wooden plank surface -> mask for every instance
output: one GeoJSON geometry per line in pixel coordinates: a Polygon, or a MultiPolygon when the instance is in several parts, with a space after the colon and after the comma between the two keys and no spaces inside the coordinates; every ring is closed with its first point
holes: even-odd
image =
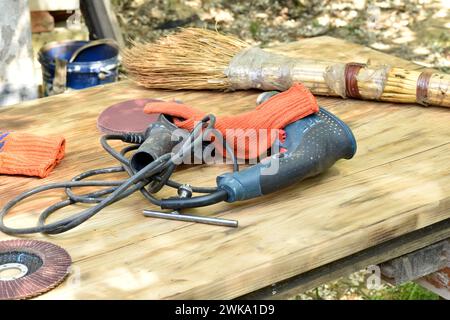
{"type": "Polygon", "coordinates": [[[281,299],[288,299],[298,294],[314,288],[320,285],[350,274],[371,267],[373,271],[377,264],[403,256],[417,250],[422,250],[446,238],[450,233],[450,219],[447,219],[428,226],[408,233],[357,252],[351,255],[331,262],[327,264],[255,291],[237,298],[242,300],[281,299]]]}
{"type": "MultiPolygon", "coordinates": [[[[355,159],[340,161],[326,173],[271,195],[240,203],[229,204],[223,203],[209,207],[189,210],[195,214],[214,215],[240,220],[240,227],[235,229],[146,218],[142,216],[142,209],[155,208],[137,194],[107,208],[78,228],[64,234],[50,237],[38,235],[31,238],[48,240],[66,248],[73,258],[80,281],[69,281],[41,297],[48,298],[233,298],[318,267],[367,248],[450,217],[450,112],[446,109],[319,97],[319,103],[348,123],[356,137],[359,146],[355,159]]],[[[24,190],[48,182],[68,179],[84,170],[115,165],[115,161],[102,150],[98,142],[100,136],[96,128],[96,117],[105,107],[120,101],[137,98],[180,99],[189,104],[217,114],[234,114],[254,107],[257,92],[238,92],[234,93],[149,91],[139,88],[127,81],[29,102],[0,110],[0,128],[44,134],[61,134],[67,138],[67,155],[48,179],[40,179],[0,176],[0,205],[24,190]]],[[[272,49],[285,53],[305,57],[344,61],[360,60],[385,61],[401,66],[418,67],[405,61],[333,38],[322,37],[302,41],[272,49]]],[[[8,223],[16,226],[34,223],[38,212],[63,196],[63,192],[49,192],[46,196],[36,197],[31,201],[18,207],[8,223]]],[[[228,168],[220,166],[201,166],[176,172],[175,179],[198,185],[214,185],[215,176],[228,168]]],[[[59,217],[83,208],[66,209],[59,217]]],[[[0,234],[0,240],[12,237],[0,234]]],[[[166,196],[173,193],[165,191],[160,194],[166,196]]]]}

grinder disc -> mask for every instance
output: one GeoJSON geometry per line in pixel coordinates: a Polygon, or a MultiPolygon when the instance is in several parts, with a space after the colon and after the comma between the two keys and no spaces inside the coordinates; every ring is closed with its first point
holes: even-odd
{"type": "Polygon", "coordinates": [[[137,99],[120,102],[105,109],[100,115],[97,120],[97,128],[104,133],[110,134],[121,133],[137,133],[144,132],[151,123],[155,122],[158,118],[159,114],[146,114],[143,110],[146,103],[151,102],[162,101],[155,99],[137,99]]]}
{"type": "Polygon", "coordinates": [[[0,241],[0,300],[11,299],[21,299],[30,298],[46,292],[52,289],[61,283],[69,273],[69,268],[71,264],[71,258],[65,250],[58,246],[48,242],[32,240],[7,240],[5,241],[0,241]]]}

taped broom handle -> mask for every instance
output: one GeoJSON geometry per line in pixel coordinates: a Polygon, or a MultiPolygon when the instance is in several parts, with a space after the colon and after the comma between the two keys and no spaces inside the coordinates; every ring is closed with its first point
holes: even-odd
{"type": "Polygon", "coordinates": [[[286,90],[295,82],[301,82],[309,88],[316,95],[339,96],[360,99],[407,103],[419,103],[423,105],[432,105],[450,107],[450,75],[429,71],[415,71],[391,67],[387,65],[374,66],[357,63],[334,63],[326,61],[293,58],[263,50],[259,48],[253,47],[242,51],[233,58],[225,72],[228,79],[233,89],[248,89],[255,88],[265,90],[286,90]]]}

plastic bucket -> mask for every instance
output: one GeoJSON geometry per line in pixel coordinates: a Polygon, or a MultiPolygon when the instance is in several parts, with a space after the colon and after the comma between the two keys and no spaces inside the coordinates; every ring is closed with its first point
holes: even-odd
{"type": "Polygon", "coordinates": [[[81,89],[107,83],[113,82],[117,80],[118,68],[118,55],[119,51],[117,46],[107,43],[105,43],[86,48],[79,52],[73,62],[68,62],[77,50],[89,43],[89,41],[63,41],[48,44],[41,48],[38,55],[38,60],[42,66],[44,93],[47,96],[57,93],[54,87],[55,79],[55,70],[57,70],[57,75],[64,74],[65,88],[77,89],[81,89]],[[66,71],[61,72],[59,64],[57,68],[56,58],[64,62],[64,70],[66,71]]]}

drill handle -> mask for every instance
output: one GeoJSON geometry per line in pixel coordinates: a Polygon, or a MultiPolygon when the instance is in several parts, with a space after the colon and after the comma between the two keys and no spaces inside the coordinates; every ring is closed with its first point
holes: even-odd
{"type": "Polygon", "coordinates": [[[273,149],[288,150],[282,153],[277,153],[255,165],[242,171],[223,174],[217,178],[217,184],[219,189],[227,190],[229,202],[249,199],[274,192],[306,178],[320,174],[329,168],[339,159],[351,159],[356,151],[356,141],[351,131],[347,125],[331,113],[322,108],[319,112],[290,124],[285,128],[286,134],[286,141],[281,144],[275,145],[273,149]]]}

